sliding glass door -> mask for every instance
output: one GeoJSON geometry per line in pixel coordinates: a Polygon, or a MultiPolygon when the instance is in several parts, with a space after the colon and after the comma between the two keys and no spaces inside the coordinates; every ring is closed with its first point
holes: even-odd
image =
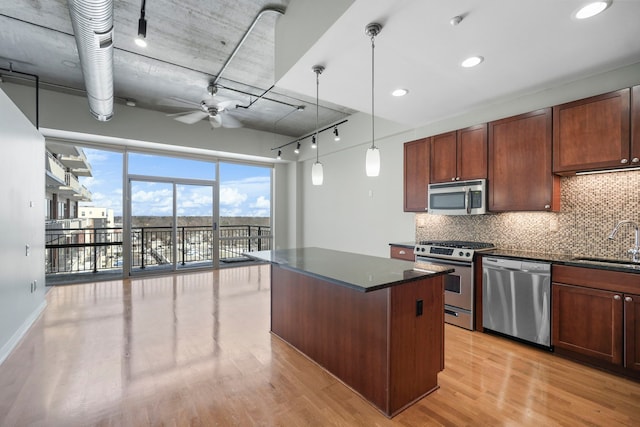
{"type": "Polygon", "coordinates": [[[129,181],[131,240],[129,246],[130,274],[135,274],[174,271],[180,269],[210,267],[214,265],[216,241],[214,210],[214,187],[212,183],[193,180],[164,179],[156,177],[130,176],[129,181]]]}
{"type": "Polygon", "coordinates": [[[213,187],[206,185],[184,184],[176,184],[176,206],[177,242],[177,268],[204,267],[212,267],[214,258],[214,234],[213,187]]]}

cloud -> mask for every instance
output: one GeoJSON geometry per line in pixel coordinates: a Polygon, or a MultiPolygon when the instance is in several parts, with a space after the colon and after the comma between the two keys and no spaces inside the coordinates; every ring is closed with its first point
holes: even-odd
{"type": "Polygon", "coordinates": [[[232,206],[236,207],[240,205],[246,201],[248,197],[246,193],[241,193],[238,188],[227,186],[225,186],[220,188],[220,206],[232,206]]]}
{"type": "Polygon", "coordinates": [[[269,210],[271,206],[270,201],[269,199],[263,196],[259,196],[255,202],[250,206],[253,208],[259,208],[263,210],[269,210]]]}

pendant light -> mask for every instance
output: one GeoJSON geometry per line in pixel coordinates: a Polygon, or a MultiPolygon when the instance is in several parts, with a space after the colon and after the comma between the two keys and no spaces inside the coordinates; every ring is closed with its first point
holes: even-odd
{"type": "Polygon", "coordinates": [[[372,140],[371,147],[367,149],[366,158],[366,172],[367,176],[374,177],[379,175],[380,169],[380,151],[375,145],[375,128],[374,123],[375,119],[374,100],[374,53],[375,47],[374,38],[380,33],[382,26],[377,23],[369,23],[365,29],[365,34],[369,36],[371,40],[372,56],[372,64],[371,73],[372,77],[371,81],[372,87],[372,94],[371,98],[372,104],[371,112],[372,128],[372,140]]]}
{"type": "Polygon", "coordinates": [[[323,181],[323,165],[319,161],[319,148],[318,125],[319,97],[319,76],[324,70],[323,66],[315,65],[312,69],[316,75],[316,129],[315,134],[313,140],[315,141],[316,149],[316,161],[312,167],[312,184],[316,186],[322,185],[323,181]]]}

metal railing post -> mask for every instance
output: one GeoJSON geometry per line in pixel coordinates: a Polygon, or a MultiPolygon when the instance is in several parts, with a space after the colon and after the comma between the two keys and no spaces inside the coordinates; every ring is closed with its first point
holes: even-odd
{"type": "Polygon", "coordinates": [[[182,241],[182,263],[183,267],[186,263],[185,262],[185,229],[184,225],[181,229],[182,241]]]}
{"type": "MultiPolygon", "coordinates": [[[[94,266],[93,273],[97,273],[98,269],[97,268],[97,250],[98,250],[97,246],[93,246],[93,260],[94,266]]],[[[97,228],[93,228],[93,244],[97,243],[97,228]]]]}
{"type": "Polygon", "coordinates": [[[141,256],[141,267],[139,268],[144,269],[145,267],[145,263],[144,250],[145,246],[144,239],[144,227],[141,227],[140,244],[141,250],[140,248],[141,256]]]}

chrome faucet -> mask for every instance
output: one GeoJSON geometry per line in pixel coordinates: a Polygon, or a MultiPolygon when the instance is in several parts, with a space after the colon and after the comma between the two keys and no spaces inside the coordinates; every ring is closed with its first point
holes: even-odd
{"type": "Polygon", "coordinates": [[[618,223],[614,228],[610,234],[609,233],[608,239],[613,240],[620,226],[624,224],[630,224],[634,227],[635,231],[635,247],[628,250],[628,253],[632,255],[632,262],[640,262],[640,232],[638,224],[636,222],[629,220],[623,220],[618,223]]]}

